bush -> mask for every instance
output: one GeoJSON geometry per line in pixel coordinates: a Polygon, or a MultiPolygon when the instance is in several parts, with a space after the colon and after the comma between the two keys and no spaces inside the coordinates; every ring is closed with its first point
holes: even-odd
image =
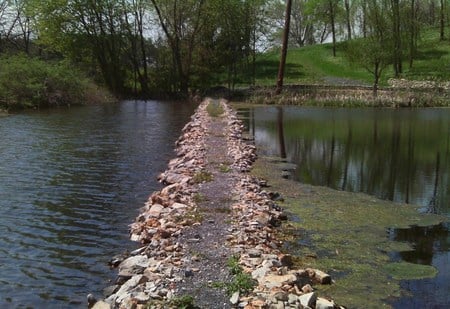
{"type": "Polygon", "coordinates": [[[85,104],[87,98],[93,96],[89,91],[98,91],[82,73],[65,61],[57,62],[46,62],[36,58],[32,58],[25,55],[17,55],[13,56],[5,57],[0,58],[0,109],[13,110],[29,108],[51,107],[56,106],[85,104]]]}

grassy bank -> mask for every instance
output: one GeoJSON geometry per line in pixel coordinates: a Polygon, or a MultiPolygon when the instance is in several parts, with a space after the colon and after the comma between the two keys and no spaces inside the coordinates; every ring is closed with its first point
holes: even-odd
{"type": "MultiPolygon", "coordinates": [[[[333,57],[331,44],[316,45],[299,48],[290,48],[287,55],[285,83],[290,84],[329,83],[334,84],[361,84],[371,85],[374,77],[365,69],[349,62],[344,53],[345,43],[340,43],[337,47],[337,56],[333,57]]],[[[401,77],[412,80],[450,80],[450,45],[448,40],[440,42],[438,29],[432,28],[422,33],[419,40],[416,59],[411,69],[405,55],[403,65],[404,71],[401,77]]],[[[275,85],[278,68],[280,54],[278,50],[274,50],[258,55],[256,67],[256,85],[275,85]]],[[[381,86],[388,86],[388,80],[394,76],[392,69],[389,65],[383,73],[381,80],[381,86]]],[[[445,30],[450,32],[450,27],[445,30]]]]}
{"type": "Polygon", "coordinates": [[[113,100],[112,96],[105,90],[97,86],[80,71],[75,68],[67,62],[62,61],[54,62],[49,62],[23,55],[16,55],[0,57],[0,109],[8,111],[27,109],[32,109],[73,105],[80,105],[88,103],[101,103],[113,100]]]}

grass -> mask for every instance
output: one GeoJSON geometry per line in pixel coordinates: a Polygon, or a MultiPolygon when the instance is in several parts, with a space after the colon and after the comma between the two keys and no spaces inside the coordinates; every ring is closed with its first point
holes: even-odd
{"type": "MultiPolygon", "coordinates": [[[[322,44],[297,48],[290,48],[288,52],[284,80],[286,84],[299,84],[320,83],[324,81],[329,77],[350,79],[371,85],[373,81],[372,74],[363,68],[350,63],[346,58],[344,54],[344,44],[338,44],[336,57],[332,57],[332,48],[331,44],[322,44]]],[[[405,54],[403,66],[404,70],[402,77],[413,80],[450,80],[450,48],[449,39],[440,42],[438,28],[430,28],[422,33],[418,45],[418,51],[417,58],[414,62],[412,68],[410,68],[405,54]]],[[[256,67],[256,84],[265,86],[268,85],[275,85],[278,69],[280,51],[276,50],[258,55],[256,67]]],[[[384,72],[381,81],[381,85],[387,85],[388,79],[392,78],[394,74],[391,66],[388,66],[384,72]]],[[[447,27],[446,34],[450,33],[450,27],[447,27]]]]}
{"type": "Polygon", "coordinates": [[[194,183],[200,183],[209,182],[213,180],[213,178],[212,174],[208,171],[203,170],[201,171],[200,171],[195,174],[194,175],[192,179],[194,183]]]}
{"type": "Polygon", "coordinates": [[[223,108],[219,102],[215,100],[214,100],[210,102],[209,101],[208,107],[207,105],[206,109],[208,113],[211,117],[217,117],[221,116],[224,112],[223,108]]]}
{"type": "Polygon", "coordinates": [[[234,292],[239,292],[243,294],[251,292],[256,284],[255,280],[253,280],[249,274],[245,273],[239,263],[239,256],[233,256],[228,259],[227,264],[229,271],[233,276],[232,280],[228,283],[222,282],[213,282],[212,286],[216,288],[225,289],[228,295],[231,296],[234,292]]]}

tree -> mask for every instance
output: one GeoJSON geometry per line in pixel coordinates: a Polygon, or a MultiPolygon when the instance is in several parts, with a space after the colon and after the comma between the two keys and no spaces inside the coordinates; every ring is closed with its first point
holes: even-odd
{"type": "Polygon", "coordinates": [[[279,66],[277,82],[276,89],[276,94],[280,94],[283,86],[284,72],[286,60],[288,45],[289,30],[290,24],[290,20],[292,5],[292,0],[287,0],[286,5],[285,20],[285,24],[283,34],[283,41],[282,46],[281,57],[279,66]]]}
{"type": "Polygon", "coordinates": [[[362,38],[348,42],[345,54],[350,61],[359,65],[360,65],[373,75],[373,94],[376,98],[380,79],[384,69],[391,63],[392,55],[391,53],[393,41],[389,29],[389,25],[386,14],[389,8],[375,0],[373,0],[368,4],[367,11],[367,22],[368,32],[366,38],[362,38]]]}
{"type": "Polygon", "coordinates": [[[402,72],[402,44],[401,31],[400,4],[400,0],[391,0],[392,20],[392,29],[393,37],[392,37],[394,45],[393,48],[393,64],[395,77],[398,77],[402,72]]]}
{"type": "Polygon", "coordinates": [[[445,40],[445,0],[440,0],[440,17],[439,21],[440,27],[440,39],[441,41],[445,40]]]}
{"type": "Polygon", "coordinates": [[[194,54],[195,45],[199,37],[200,31],[203,24],[203,17],[205,4],[205,0],[201,0],[197,1],[193,0],[151,0],[162,29],[168,41],[172,54],[174,67],[177,74],[177,90],[184,94],[188,93],[190,77],[192,66],[192,62],[194,54]]]}
{"type": "Polygon", "coordinates": [[[93,1],[89,0],[73,0],[69,1],[47,0],[45,6],[39,1],[27,1],[29,9],[33,11],[35,22],[38,28],[39,41],[42,45],[51,50],[60,53],[75,62],[91,63],[99,69],[103,80],[110,90],[117,94],[122,94],[126,93],[125,83],[127,78],[125,55],[129,49],[125,37],[124,23],[123,19],[126,11],[121,2],[110,0],[93,1]]]}

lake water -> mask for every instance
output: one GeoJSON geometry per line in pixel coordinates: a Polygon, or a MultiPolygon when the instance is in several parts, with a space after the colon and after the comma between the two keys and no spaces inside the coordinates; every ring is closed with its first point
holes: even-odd
{"type": "Polygon", "coordinates": [[[174,142],[193,111],[194,106],[183,103],[165,103],[153,101],[129,101],[109,106],[91,106],[26,113],[0,118],[0,308],[87,308],[86,295],[91,292],[98,296],[114,277],[114,272],[109,270],[107,263],[112,256],[137,246],[128,240],[128,225],[132,222],[149,195],[160,187],[156,180],[157,174],[165,169],[168,161],[173,155],[174,142]]]}
{"type": "MultiPolygon", "coordinates": [[[[450,218],[450,109],[358,109],[279,107],[254,107],[240,110],[240,114],[244,120],[250,133],[254,136],[259,153],[263,155],[281,157],[294,164],[295,169],[288,170],[290,178],[305,183],[330,187],[339,190],[362,192],[387,200],[419,205],[421,212],[440,214],[450,218]]],[[[439,272],[435,278],[402,282],[402,287],[415,295],[411,297],[403,297],[392,304],[396,308],[438,308],[450,306],[450,239],[449,224],[445,223],[434,227],[414,227],[402,230],[389,230],[389,236],[396,240],[410,242],[415,250],[391,255],[393,260],[400,260],[434,266],[439,272]]]]}

